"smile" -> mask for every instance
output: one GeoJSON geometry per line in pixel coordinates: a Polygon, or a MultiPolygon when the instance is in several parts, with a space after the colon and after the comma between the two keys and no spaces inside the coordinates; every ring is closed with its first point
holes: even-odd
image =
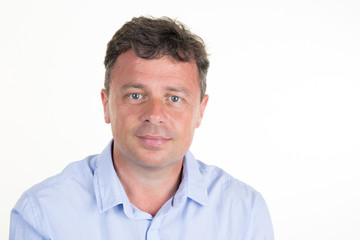
{"type": "Polygon", "coordinates": [[[162,147],[168,142],[171,140],[171,139],[160,136],[156,136],[146,135],[144,136],[137,136],[140,140],[145,146],[146,147],[150,149],[158,149],[162,147]]]}

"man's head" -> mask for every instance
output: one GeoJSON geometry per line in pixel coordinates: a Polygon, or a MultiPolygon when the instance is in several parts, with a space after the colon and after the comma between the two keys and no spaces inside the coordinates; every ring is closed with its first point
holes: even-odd
{"type": "Polygon", "coordinates": [[[122,26],[115,34],[108,44],[104,64],[106,69],[105,78],[105,86],[106,92],[108,95],[111,83],[111,75],[113,67],[119,55],[131,49],[135,52],[137,56],[146,59],[158,59],[164,56],[169,56],[177,61],[184,62],[195,61],[198,71],[198,79],[201,92],[200,100],[202,100],[206,91],[206,77],[209,65],[204,43],[201,38],[193,34],[181,23],[166,17],[157,19],[144,17],[133,18],[133,19],[122,26]]]}
{"type": "Polygon", "coordinates": [[[179,24],[169,19],[157,19],[135,18],[120,29],[109,43],[105,61],[107,81],[101,93],[104,110],[105,122],[110,123],[114,140],[113,151],[114,162],[119,162],[149,168],[161,168],[167,166],[178,166],[191,145],[195,129],[200,125],[208,99],[205,93],[205,80],[208,63],[204,46],[200,40],[179,24]]]}

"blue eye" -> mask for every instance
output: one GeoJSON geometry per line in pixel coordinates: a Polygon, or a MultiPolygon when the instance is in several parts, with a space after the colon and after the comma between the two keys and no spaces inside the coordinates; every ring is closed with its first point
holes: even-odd
{"type": "Polygon", "coordinates": [[[171,96],[170,99],[170,101],[175,102],[177,102],[181,101],[181,98],[177,96],[171,96]]]}
{"type": "Polygon", "coordinates": [[[137,100],[143,97],[142,96],[142,95],[138,93],[132,93],[128,96],[132,99],[137,100]]]}

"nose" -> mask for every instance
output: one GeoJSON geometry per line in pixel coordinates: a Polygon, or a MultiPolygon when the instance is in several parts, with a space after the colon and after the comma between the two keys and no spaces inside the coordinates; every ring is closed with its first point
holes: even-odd
{"type": "Polygon", "coordinates": [[[143,112],[141,116],[141,121],[150,123],[155,124],[165,123],[167,121],[166,108],[166,107],[163,101],[154,99],[149,101],[145,104],[143,112]]]}

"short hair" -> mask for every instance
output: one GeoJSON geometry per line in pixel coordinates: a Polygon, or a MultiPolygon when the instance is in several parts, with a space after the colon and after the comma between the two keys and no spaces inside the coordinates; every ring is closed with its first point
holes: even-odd
{"type": "Polygon", "coordinates": [[[198,71],[198,81],[201,93],[200,100],[202,101],[206,91],[206,77],[209,65],[208,55],[206,51],[204,41],[198,36],[192,33],[185,25],[178,21],[167,17],[157,18],[140,16],[142,17],[136,17],[124,24],[114,35],[108,44],[104,64],[106,69],[104,86],[108,95],[109,93],[111,78],[111,71],[118,57],[123,53],[130,49],[134,51],[137,56],[146,59],[158,59],[164,56],[170,56],[177,61],[184,62],[195,61],[198,71]]]}

